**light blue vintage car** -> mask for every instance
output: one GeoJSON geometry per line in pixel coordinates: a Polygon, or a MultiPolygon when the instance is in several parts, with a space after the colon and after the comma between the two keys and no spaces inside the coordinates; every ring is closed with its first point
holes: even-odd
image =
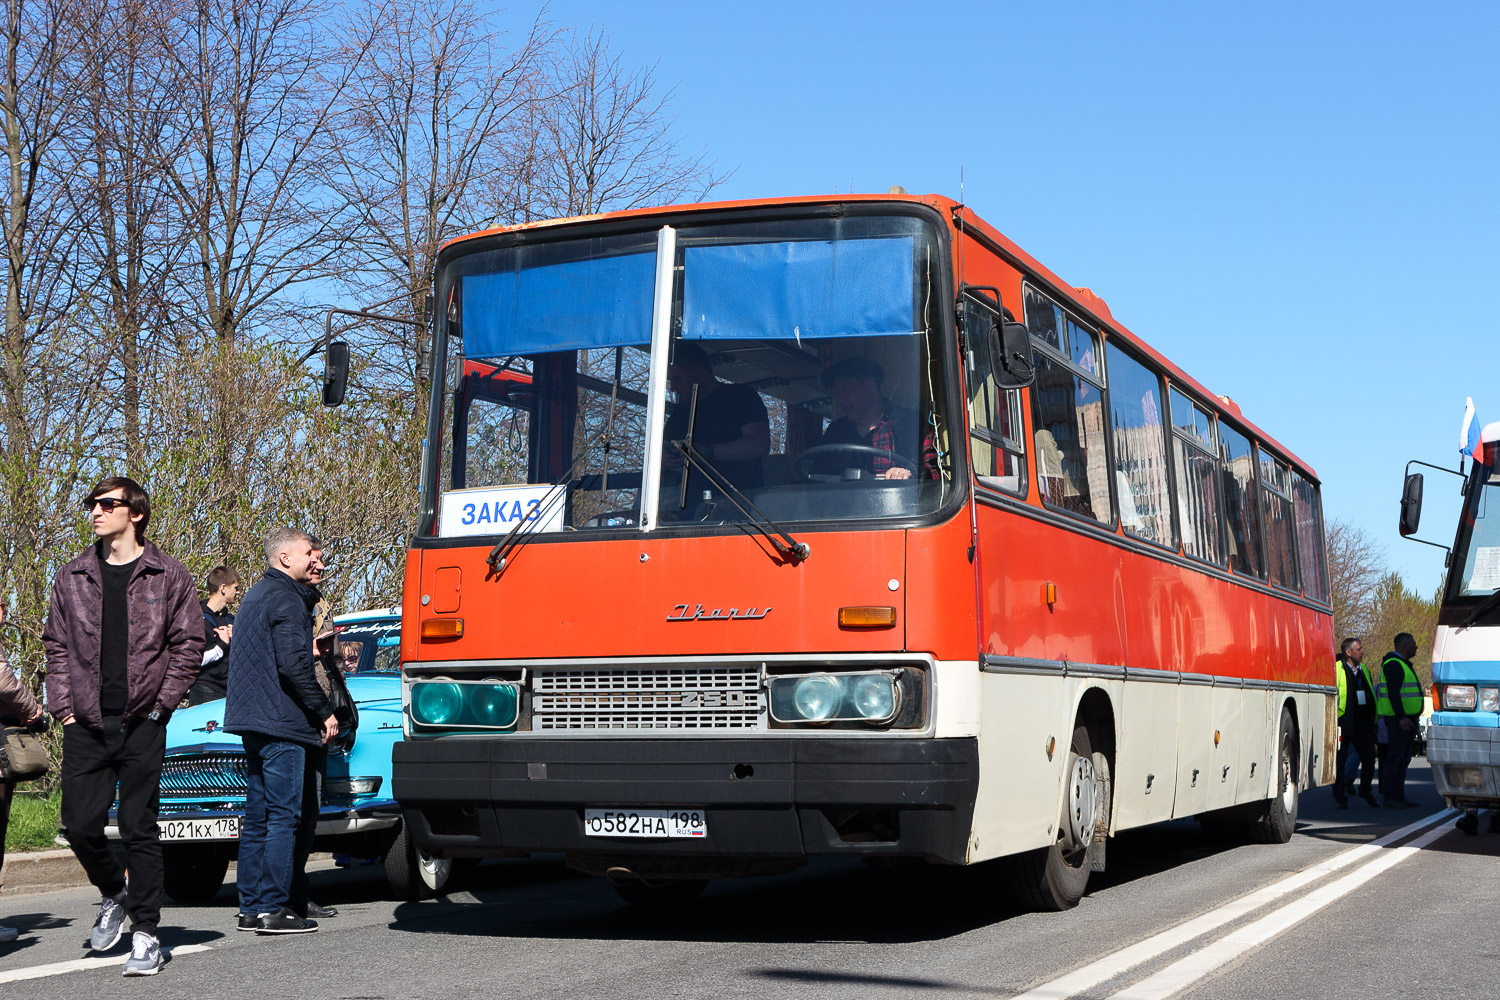
{"type": "MultiPolygon", "coordinates": [[[[387,607],[341,616],[333,619],[342,643],[346,684],[360,714],[353,745],[330,749],[325,779],[320,790],[321,808],[314,849],[361,859],[382,859],[389,885],[399,898],[420,898],[443,890],[453,863],[414,852],[402,826],[399,809],[391,797],[392,745],[402,734],[401,682],[399,653],[400,607],[387,607]]],[[[160,827],[164,856],[165,890],[173,898],[186,902],[208,900],[220,890],[230,862],[236,858],[246,792],[246,766],[240,738],[223,730],[223,699],[176,711],[168,724],[165,759],[160,784],[160,827]]]]}

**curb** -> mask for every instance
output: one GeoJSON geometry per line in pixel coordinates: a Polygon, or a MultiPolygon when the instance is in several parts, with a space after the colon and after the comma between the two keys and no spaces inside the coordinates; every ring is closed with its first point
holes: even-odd
{"type": "Polygon", "coordinates": [[[87,876],[70,849],[54,849],[5,855],[3,872],[4,885],[0,890],[0,897],[5,897],[72,888],[88,884],[87,876]]]}
{"type": "MultiPolygon", "coordinates": [[[[89,884],[88,877],[70,849],[54,849],[5,855],[3,873],[4,884],[0,889],[0,898],[63,890],[82,887],[89,884]]],[[[309,857],[309,870],[315,864],[322,862],[331,863],[332,855],[326,852],[314,852],[309,857]]],[[[232,883],[236,865],[231,862],[226,881],[232,883]]]]}

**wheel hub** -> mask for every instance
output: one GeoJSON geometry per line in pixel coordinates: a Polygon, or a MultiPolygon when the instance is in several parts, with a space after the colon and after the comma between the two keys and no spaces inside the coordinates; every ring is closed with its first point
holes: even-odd
{"type": "Polygon", "coordinates": [[[1093,839],[1098,815],[1098,778],[1091,757],[1074,756],[1070,765],[1068,800],[1068,831],[1071,849],[1077,850],[1087,847],[1093,839]]]}

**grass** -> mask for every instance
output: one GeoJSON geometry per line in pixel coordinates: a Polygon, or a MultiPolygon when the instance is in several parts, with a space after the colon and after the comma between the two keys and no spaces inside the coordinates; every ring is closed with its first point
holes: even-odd
{"type": "Polygon", "coordinates": [[[30,793],[17,789],[12,798],[9,822],[5,837],[6,853],[39,850],[57,847],[53,840],[57,834],[60,793],[54,791],[49,797],[30,793]]]}

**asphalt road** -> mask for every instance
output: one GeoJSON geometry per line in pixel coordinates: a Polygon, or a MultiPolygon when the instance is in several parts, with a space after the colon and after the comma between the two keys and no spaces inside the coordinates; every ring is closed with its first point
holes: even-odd
{"type": "Polygon", "coordinates": [[[663,915],[644,914],[620,901],[604,881],[573,875],[555,857],[485,863],[462,890],[438,901],[398,904],[386,901],[379,867],[315,872],[314,897],[341,910],[317,934],[270,939],[234,932],[235,904],[229,885],[211,905],[166,907],[161,938],[177,954],[152,980],[120,980],[121,952],[77,965],[98,898],[82,889],[9,898],[0,920],[24,929],[22,940],[0,953],[0,996],[90,998],[125,990],[160,997],[392,998],[505,996],[659,1000],[666,998],[1014,997],[1165,998],[1402,997],[1491,998],[1500,993],[1500,937],[1493,929],[1500,906],[1500,834],[1456,832],[1451,816],[1393,838],[1392,831],[1433,817],[1441,808],[1420,758],[1411,773],[1410,792],[1428,807],[1397,812],[1355,804],[1337,813],[1326,788],[1303,795],[1298,833],[1287,846],[1235,846],[1212,842],[1192,821],[1121,835],[1110,846],[1109,865],[1078,909],[1062,914],[1021,914],[985,868],[876,870],[856,862],[819,862],[789,876],[716,883],[691,907],[663,915]]]}

